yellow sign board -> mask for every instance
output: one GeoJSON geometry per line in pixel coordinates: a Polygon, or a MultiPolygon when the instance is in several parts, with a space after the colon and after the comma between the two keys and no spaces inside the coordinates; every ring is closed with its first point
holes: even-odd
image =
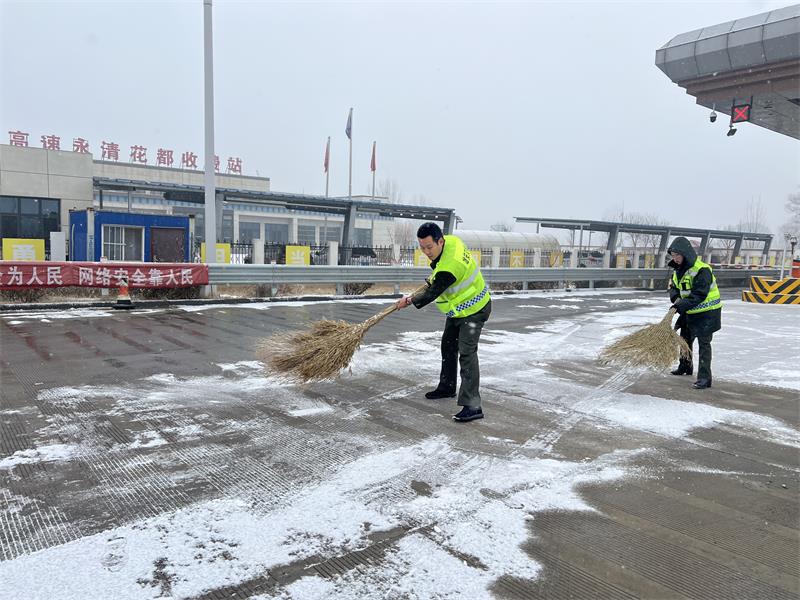
{"type": "Polygon", "coordinates": [[[2,245],[3,260],[12,261],[45,261],[45,244],[43,239],[31,239],[3,238],[2,245]]]}
{"type": "Polygon", "coordinates": [[[414,266],[421,267],[426,267],[430,266],[430,262],[425,254],[419,249],[414,249],[414,266]]]}
{"type": "Polygon", "coordinates": [[[509,267],[517,267],[519,268],[524,267],[524,251],[511,251],[509,258],[509,267]]]}
{"type": "Polygon", "coordinates": [[[310,265],[310,246],[305,246],[287,245],[285,255],[285,265],[307,266],[310,265]]]}
{"type": "MultiPolygon", "coordinates": [[[[215,257],[217,263],[229,264],[231,261],[231,245],[228,243],[217,243],[215,257]]],[[[201,245],[201,262],[206,263],[206,245],[203,241],[201,245]]]]}
{"type": "Polygon", "coordinates": [[[473,258],[476,262],[477,266],[480,267],[481,265],[481,251],[479,250],[469,250],[470,253],[473,258]]]}
{"type": "Polygon", "coordinates": [[[625,268],[626,266],[626,255],[623,253],[617,253],[616,256],[616,268],[625,268]]]}
{"type": "Polygon", "coordinates": [[[734,262],[734,264],[742,264],[742,257],[740,256],[736,256],[734,262]]]}
{"type": "Polygon", "coordinates": [[[650,254],[646,254],[644,258],[644,268],[646,268],[650,269],[655,267],[655,255],[650,254]]]}
{"type": "Polygon", "coordinates": [[[751,259],[751,265],[759,265],[760,263],[760,257],[758,256],[752,256],[751,259]]]}
{"type": "Polygon", "coordinates": [[[559,251],[551,251],[549,254],[549,263],[550,267],[562,266],[563,262],[563,252],[559,251]]]}

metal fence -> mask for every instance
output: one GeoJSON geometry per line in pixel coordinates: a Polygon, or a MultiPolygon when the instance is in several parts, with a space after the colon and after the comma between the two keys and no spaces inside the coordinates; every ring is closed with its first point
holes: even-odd
{"type": "MultiPolygon", "coordinates": [[[[387,266],[377,266],[366,270],[357,266],[320,266],[306,267],[275,264],[263,265],[234,265],[210,264],[209,275],[211,284],[245,284],[264,283],[276,285],[284,284],[377,283],[401,283],[422,282],[430,273],[429,267],[387,266]]],[[[482,272],[487,282],[496,283],[631,281],[646,282],[653,280],[666,282],[672,273],[672,269],[660,268],[656,269],[542,268],[483,268],[482,272]]],[[[715,277],[721,282],[747,279],[751,276],[775,276],[776,269],[714,269],[715,277]]]]}

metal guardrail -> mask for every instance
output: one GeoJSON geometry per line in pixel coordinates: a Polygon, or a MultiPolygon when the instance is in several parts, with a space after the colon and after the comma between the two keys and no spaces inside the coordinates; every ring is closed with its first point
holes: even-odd
{"type": "MultiPolygon", "coordinates": [[[[209,264],[209,283],[214,284],[321,284],[344,283],[400,283],[419,282],[431,274],[431,270],[426,267],[307,266],[267,265],[233,265],[209,264]]],[[[667,279],[673,271],[665,268],[653,269],[560,268],[481,268],[487,282],[505,283],[510,282],[611,281],[643,281],[653,279],[667,279]]],[[[753,276],[776,276],[777,269],[715,269],[714,273],[718,281],[723,283],[727,280],[744,279],[753,276]]]]}

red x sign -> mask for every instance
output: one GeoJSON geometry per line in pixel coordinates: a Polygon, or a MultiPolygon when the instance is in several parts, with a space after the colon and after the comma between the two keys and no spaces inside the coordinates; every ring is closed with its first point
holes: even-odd
{"type": "Polygon", "coordinates": [[[731,121],[734,123],[742,122],[746,122],[750,120],[750,116],[751,104],[744,104],[742,105],[736,105],[732,106],[732,110],[731,121]]]}

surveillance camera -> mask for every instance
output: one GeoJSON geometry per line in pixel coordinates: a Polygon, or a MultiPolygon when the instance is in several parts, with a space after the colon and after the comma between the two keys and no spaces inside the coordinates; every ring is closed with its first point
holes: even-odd
{"type": "Polygon", "coordinates": [[[731,125],[729,126],[729,130],[726,135],[729,137],[735,135],[737,129],[731,125]]]}
{"type": "Polygon", "coordinates": [[[714,123],[717,119],[717,115],[715,111],[713,109],[709,117],[711,123],[714,123]]]}

